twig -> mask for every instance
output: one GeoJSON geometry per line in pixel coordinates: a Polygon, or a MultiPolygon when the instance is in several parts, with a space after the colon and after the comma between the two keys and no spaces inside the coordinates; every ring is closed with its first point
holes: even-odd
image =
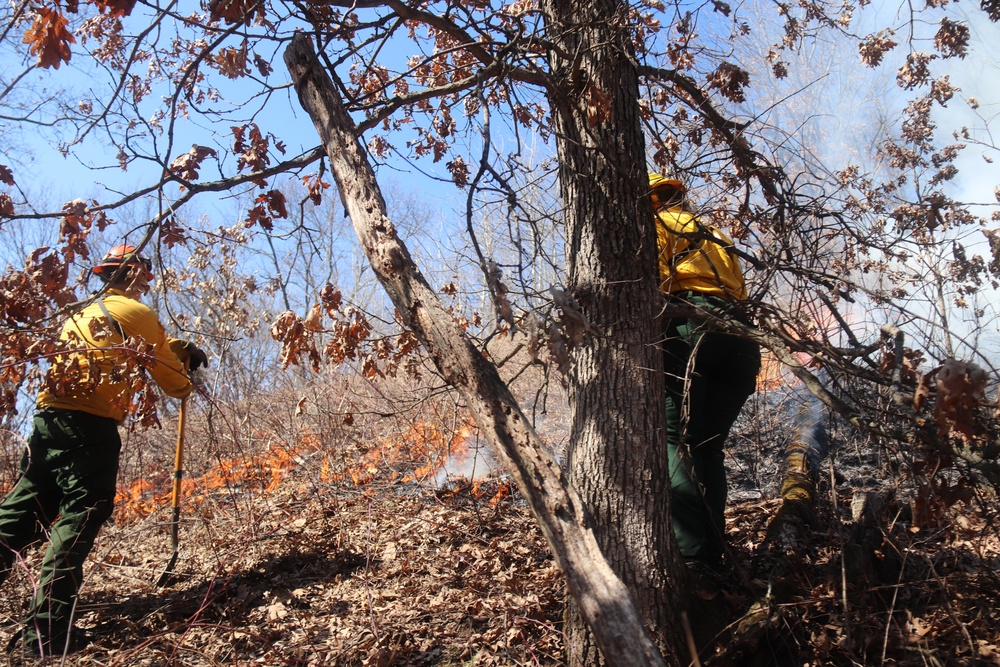
{"type": "Polygon", "coordinates": [[[372,536],[371,532],[372,524],[372,507],[373,499],[369,498],[367,514],[368,518],[365,551],[366,556],[364,581],[369,613],[369,618],[372,631],[377,645],[380,640],[379,633],[376,622],[369,575],[370,575],[372,558],[371,553],[371,548],[372,536]]]}
{"type": "Polygon", "coordinates": [[[908,550],[904,552],[896,587],[894,587],[892,601],[887,612],[887,616],[886,627],[883,640],[883,646],[880,664],[884,665],[885,663],[890,630],[892,622],[894,611],[898,596],[899,591],[902,587],[902,582],[906,564],[906,560],[909,554],[908,550]]]}
{"type": "Polygon", "coordinates": [[[841,600],[844,617],[844,631],[847,647],[852,647],[851,637],[852,633],[849,603],[847,594],[846,549],[842,523],[838,504],[834,458],[832,454],[829,459],[829,470],[831,489],[831,496],[834,516],[837,523],[837,532],[840,549],[841,600]]]}
{"type": "Polygon", "coordinates": [[[923,555],[928,564],[932,573],[937,580],[939,585],[945,591],[945,595],[943,596],[945,607],[954,623],[958,626],[969,645],[970,649],[970,655],[977,656],[977,647],[966,626],[959,618],[955,611],[951,600],[947,594],[946,586],[944,580],[937,572],[933,562],[927,554],[923,552],[923,555]]]}
{"type": "Polygon", "coordinates": [[[902,367],[903,363],[905,335],[902,330],[895,326],[886,324],[881,327],[881,333],[887,338],[893,338],[893,343],[894,365],[891,377],[891,383],[892,399],[895,404],[899,405],[903,405],[908,402],[902,386],[902,367]]]}
{"type": "Polygon", "coordinates": [[[688,615],[686,611],[682,611],[680,615],[683,629],[685,636],[688,649],[692,657],[692,661],[689,663],[689,667],[701,667],[698,651],[694,638],[688,615]]]}

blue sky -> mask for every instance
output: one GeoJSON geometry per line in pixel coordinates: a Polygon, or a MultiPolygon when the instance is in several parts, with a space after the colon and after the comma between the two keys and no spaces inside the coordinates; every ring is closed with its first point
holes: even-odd
{"type": "MultiPolygon", "coordinates": [[[[44,130],[32,135],[21,135],[19,144],[30,151],[30,159],[18,165],[15,175],[20,185],[30,190],[49,192],[53,204],[81,196],[94,196],[104,203],[114,197],[101,189],[124,193],[155,178],[157,167],[133,163],[127,172],[119,171],[115,157],[100,136],[91,136],[76,154],[64,159],[44,130]],[[79,161],[107,168],[94,171],[79,161]]],[[[953,118],[981,133],[984,119],[991,119],[1000,109],[1000,92],[996,89],[997,61],[987,46],[1000,42],[1000,29],[993,23],[969,20],[974,33],[972,54],[964,60],[951,60],[952,80],[962,88],[961,99],[954,99],[947,110],[936,111],[943,125],[953,124],[953,118]],[[974,96],[980,103],[978,119],[963,101],[974,96]]],[[[316,132],[288,89],[275,91],[273,102],[255,118],[263,130],[275,132],[287,146],[287,155],[310,149],[317,144],[316,132]]],[[[446,210],[464,205],[464,195],[451,186],[424,177],[401,160],[390,160],[386,172],[393,173],[402,186],[416,190],[432,204],[446,210]]],[[[971,149],[961,160],[967,166],[957,184],[960,198],[969,202],[996,203],[991,191],[998,180],[998,168],[983,161],[979,150],[971,149]]],[[[100,78],[85,69],[91,61],[81,55],[82,44],[73,46],[78,56],[58,70],[44,71],[42,81],[49,91],[63,86],[79,91],[81,98],[103,96],[100,89],[88,91],[100,78]]],[[[843,86],[866,77],[892,80],[894,67],[892,56],[875,72],[860,69],[853,54],[842,53],[843,68],[818,84],[828,100],[845,92],[843,86]]],[[[180,121],[177,126],[172,157],[186,152],[194,142],[206,145],[231,143],[227,121],[208,128],[180,121]]],[[[252,83],[221,84],[223,94],[236,102],[254,92],[252,83]]],[[[899,21],[895,13],[903,8],[886,3],[868,19],[873,27],[884,20],[899,21]]],[[[20,68],[8,46],[1,46],[0,65],[6,77],[20,68]]],[[[274,57],[272,83],[287,83],[287,74],[279,57],[274,57]]],[[[419,166],[442,178],[448,177],[443,163],[434,164],[424,159],[419,166]]],[[[204,213],[223,214],[228,206],[201,204],[204,213]]],[[[217,175],[206,165],[201,175],[204,181],[217,175]]],[[[853,38],[844,38],[843,50],[854,49],[853,38]]],[[[834,102],[828,110],[843,113],[844,108],[834,102]]],[[[4,157],[8,163],[18,161],[18,155],[4,157]]],[[[232,163],[223,166],[227,173],[233,173],[232,163]]],[[[851,117],[839,119],[840,124],[850,124],[851,117]]],[[[930,50],[930,45],[917,43],[917,47],[930,50]]],[[[930,35],[936,26],[928,26],[930,35]]],[[[864,32],[865,25],[855,28],[864,32]]]]}

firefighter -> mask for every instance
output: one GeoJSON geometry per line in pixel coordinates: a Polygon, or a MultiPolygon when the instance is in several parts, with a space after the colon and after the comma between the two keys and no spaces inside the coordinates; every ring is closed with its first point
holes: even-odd
{"type": "Polygon", "coordinates": [[[74,606],[82,579],[83,565],[102,525],[112,514],[121,443],[118,430],[132,401],[131,384],[112,372],[119,360],[120,348],[126,338],[135,337],[150,345],[155,359],[148,368],[153,379],[166,394],[180,399],[194,389],[186,369],[208,364],[206,354],[188,341],[167,338],[155,312],[138,300],[150,291],[151,263],[129,245],[119,245],[111,249],[91,271],[108,287],[105,292],[64,324],[61,337],[90,351],[67,354],[52,365],[45,387],[38,396],[33,428],[21,461],[19,481],[0,506],[0,582],[4,581],[27,547],[47,539],[47,546],[25,624],[8,646],[12,650],[20,643],[24,650],[35,655],[57,655],[78,650],[90,642],[86,634],[71,627],[74,606]]]}
{"type": "Polygon", "coordinates": [[[683,182],[650,173],[649,182],[652,202],[656,215],[661,291],[671,304],[705,312],[707,317],[673,317],[666,320],[663,339],[666,389],[668,460],[670,473],[672,523],[680,551],[689,566],[704,565],[712,569],[720,565],[724,552],[724,509],[728,498],[723,445],[746,400],[754,392],[761,359],[757,343],[719,331],[712,326],[711,318],[733,318],[746,322],[742,304],[747,295],[743,273],[731,240],[721,231],[705,224],[690,210],[683,182]]]}

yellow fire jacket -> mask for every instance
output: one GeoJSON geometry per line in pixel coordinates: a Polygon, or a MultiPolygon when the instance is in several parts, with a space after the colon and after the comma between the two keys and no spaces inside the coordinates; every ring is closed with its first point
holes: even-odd
{"type": "Polygon", "coordinates": [[[49,372],[55,375],[52,384],[59,385],[63,379],[68,380],[71,368],[72,379],[59,395],[47,388],[38,395],[37,406],[81,411],[104,417],[110,417],[121,423],[131,402],[133,392],[128,382],[111,378],[111,371],[118,362],[119,352],[115,350],[101,350],[121,345],[124,340],[122,335],[139,337],[152,346],[155,362],[149,368],[150,374],[159,387],[169,396],[181,398],[189,394],[194,388],[177,354],[187,344],[183,340],[167,338],[163,327],[154,312],[147,306],[127,296],[121,291],[112,289],[103,298],[104,310],[99,300],[94,302],[69,319],[63,327],[61,339],[66,340],[76,337],[82,346],[95,352],[96,364],[99,376],[96,386],[91,386],[89,365],[85,355],[78,353],[59,360],[49,372]],[[108,323],[108,314],[115,321],[108,323]]]}
{"type": "Polygon", "coordinates": [[[734,252],[729,249],[734,243],[723,232],[713,227],[699,224],[695,216],[681,207],[668,208],[657,213],[657,232],[661,286],[661,292],[667,295],[684,291],[693,291],[735,300],[744,300],[746,296],[745,282],[741,266],[734,252]]]}

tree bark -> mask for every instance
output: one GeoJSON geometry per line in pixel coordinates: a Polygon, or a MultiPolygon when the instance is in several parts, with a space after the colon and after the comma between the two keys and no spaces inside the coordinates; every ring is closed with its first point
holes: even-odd
{"type": "MultiPolygon", "coordinates": [[[[686,608],[683,568],[672,534],[669,509],[669,479],[665,442],[665,412],[659,313],[664,304],[660,295],[654,215],[649,201],[645,146],[640,119],[638,75],[630,40],[628,4],[611,0],[541,0],[548,40],[552,45],[549,64],[555,80],[548,93],[556,130],[561,192],[567,228],[570,290],[588,319],[600,332],[575,351],[570,380],[570,398],[573,417],[568,466],[571,483],[584,499],[603,553],[633,594],[656,643],[667,656],[683,645],[678,610],[686,608]]],[[[581,610],[571,605],[568,615],[570,644],[581,653],[570,656],[570,665],[599,665],[594,638],[581,619],[581,610]]]]}
{"type": "Polygon", "coordinates": [[[444,378],[461,392],[480,429],[490,439],[498,456],[528,502],[567,581],[570,592],[592,629],[602,652],[612,664],[626,666],[665,665],[645,629],[628,590],[609,567],[590,528],[584,504],[567,483],[496,370],[471,343],[424,279],[386,214],[386,207],[369,161],[336,89],[320,64],[308,37],[298,34],[283,55],[301,102],[317,129],[344,202],[361,243],[379,279],[405,321],[427,349],[444,378]]]}

